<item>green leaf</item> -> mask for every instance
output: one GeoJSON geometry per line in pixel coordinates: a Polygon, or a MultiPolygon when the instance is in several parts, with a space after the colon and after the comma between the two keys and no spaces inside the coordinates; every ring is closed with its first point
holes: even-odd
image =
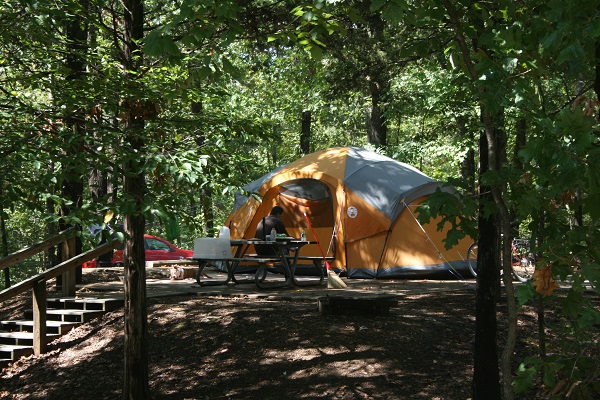
{"type": "Polygon", "coordinates": [[[590,38],[599,38],[600,36],[600,19],[596,18],[594,18],[588,28],[590,38]]]}
{"type": "Polygon", "coordinates": [[[600,264],[595,263],[591,263],[582,266],[582,270],[581,272],[586,279],[592,284],[594,288],[600,288],[600,264]]]}
{"type": "Polygon", "coordinates": [[[556,380],[557,372],[564,368],[566,365],[556,362],[549,362],[544,365],[544,370],[543,379],[544,385],[550,387],[554,387],[556,380]]]}
{"type": "MultiPolygon", "coordinates": [[[[382,17],[393,24],[402,24],[405,14],[405,10],[399,5],[395,2],[390,2],[383,8],[382,13],[382,17]]],[[[420,46],[426,49],[427,49],[427,46],[420,46]]]]}
{"type": "Polygon", "coordinates": [[[557,63],[560,65],[566,62],[572,62],[573,60],[577,60],[585,57],[585,51],[579,41],[574,41],[576,42],[570,44],[561,50],[557,59],[557,63]]]}
{"type": "Polygon", "coordinates": [[[311,57],[311,58],[319,60],[322,59],[323,54],[323,50],[317,45],[310,45],[305,47],[305,51],[306,50],[310,53],[311,57]]]}
{"type": "Polygon", "coordinates": [[[563,312],[569,317],[575,319],[577,316],[581,308],[582,298],[581,293],[578,292],[570,288],[566,297],[562,301],[563,312]]]}
{"type": "Polygon", "coordinates": [[[182,54],[181,53],[178,47],[175,43],[171,38],[164,38],[163,43],[164,49],[169,55],[174,56],[179,56],[182,54]]]}
{"type": "Polygon", "coordinates": [[[315,18],[313,12],[309,10],[310,11],[306,11],[302,16],[302,18],[306,21],[311,21],[315,18]]]}
{"type": "Polygon", "coordinates": [[[164,49],[162,39],[157,31],[151,31],[146,37],[144,41],[144,45],[143,49],[146,54],[150,56],[158,56],[162,54],[164,49]]]}
{"type": "Polygon", "coordinates": [[[554,30],[554,31],[542,39],[541,43],[544,48],[549,49],[555,46],[559,41],[562,37],[562,33],[558,30],[554,30]]]}
{"type": "Polygon", "coordinates": [[[291,14],[297,17],[301,17],[304,13],[304,9],[302,7],[298,6],[299,7],[295,7],[291,12],[291,14]]]}
{"type": "Polygon", "coordinates": [[[181,235],[181,231],[180,227],[179,222],[176,215],[175,215],[165,221],[165,225],[167,240],[172,241],[176,239],[181,235]]]}
{"type": "Polygon", "coordinates": [[[114,234],[115,238],[123,244],[126,238],[124,233],[120,231],[115,231],[114,234]]]}
{"type": "Polygon", "coordinates": [[[532,363],[532,359],[528,359],[524,361],[526,362],[520,364],[517,371],[517,375],[513,381],[512,385],[516,393],[522,393],[533,387],[535,383],[536,378],[539,372],[541,362],[538,360],[532,363]]]}
{"type": "Polygon", "coordinates": [[[373,12],[379,11],[388,1],[389,0],[373,0],[371,3],[370,7],[370,11],[373,12]]]}
{"type": "Polygon", "coordinates": [[[521,306],[534,299],[538,297],[537,293],[531,281],[526,283],[519,285],[515,287],[515,296],[518,302],[519,306],[521,306]]]}

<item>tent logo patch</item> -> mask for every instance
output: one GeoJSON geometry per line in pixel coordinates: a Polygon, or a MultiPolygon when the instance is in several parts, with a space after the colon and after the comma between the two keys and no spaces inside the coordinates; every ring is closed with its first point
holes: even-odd
{"type": "Polygon", "coordinates": [[[358,214],[358,211],[356,207],[352,206],[347,209],[347,214],[349,217],[350,218],[356,218],[358,214]]]}

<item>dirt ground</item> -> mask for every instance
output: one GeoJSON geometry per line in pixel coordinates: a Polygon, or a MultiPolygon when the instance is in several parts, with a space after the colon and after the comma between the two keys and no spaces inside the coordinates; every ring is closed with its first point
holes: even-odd
{"type": "MultiPolygon", "coordinates": [[[[473,369],[474,315],[474,290],[402,296],[397,307],[384,316],[350,315],[321,315],[314,301],[278,301],[242,298],[183,296],[149,299],[148,318],[148,348],[150,393],[154,399],[469,399],[473,369]]],[[[0,378],[0,399],[121,399],[123,376],[123,313],[121,309],[75,329],[49,345],[49,352],[41,356],[24,358],[1,371],[0,378]]],[[[535,354],[534,339],[537,327],[533,310],[525,309],[522,315],[515,363],[526,354],[535,354]]],[[[0,314],[1,319],[20,317],[23,303],[28,304],[28,295],[4,304],[0,314]]],[[[87,282],[118,278],[109,274],[83,275],[87,282]]],[[[530,392],[525,398],[539,397],[530,392]]],[[[504,311],[500,303],[499,316],[504,311]]]]}

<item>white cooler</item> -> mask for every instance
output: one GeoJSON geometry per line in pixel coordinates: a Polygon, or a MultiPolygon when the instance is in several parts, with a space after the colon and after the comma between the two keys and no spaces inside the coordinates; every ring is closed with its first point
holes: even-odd
{"type": "Polygon", "coordinates": [[[232,257],[233,256],[229,237],[219,238],[198,238],[194,240],[194,253],[193,258],[210,259],[216,259],[232,257]]]}

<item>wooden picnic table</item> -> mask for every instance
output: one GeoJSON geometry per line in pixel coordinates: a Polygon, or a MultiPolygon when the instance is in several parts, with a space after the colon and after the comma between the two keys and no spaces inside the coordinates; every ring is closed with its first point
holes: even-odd
{"type": "Polygon", "coordinates": [[[201,257],[191,257],[198,262],[198,271],[196,277],[198,284],[202,286],[213,285],[222,285],[253,282],[261,289],[286,287],[294,285],[299,286],[318,285],[322,284],[325,276],[323,268],[316,268],[319,273],[319,279],[318,283],[307,281],[298,281],[295,276],[295,272],[301,247],[312,242],[288,237],[279,237],[274,241],[269,241],[258,239],[230,239],[230,246],[235,249],[232,256],[214,255],[208,255],[201,257]],[[227,279],[219,281],[201,281],[202,272],[206,265],[216,261],[220,261],[226,263],[227,279]],[[249,247],[258,244],[272,245],[275,255],[264,256],[247,254],[249,247]],[[266,280],[268,269],[272,264],[282,268],[285,280],[271,283],[266,280]],[[239,267],[244,265],[253,265],[257,266],[254,279],[238,280],[235,275],[239,272],[239,267]]]}

